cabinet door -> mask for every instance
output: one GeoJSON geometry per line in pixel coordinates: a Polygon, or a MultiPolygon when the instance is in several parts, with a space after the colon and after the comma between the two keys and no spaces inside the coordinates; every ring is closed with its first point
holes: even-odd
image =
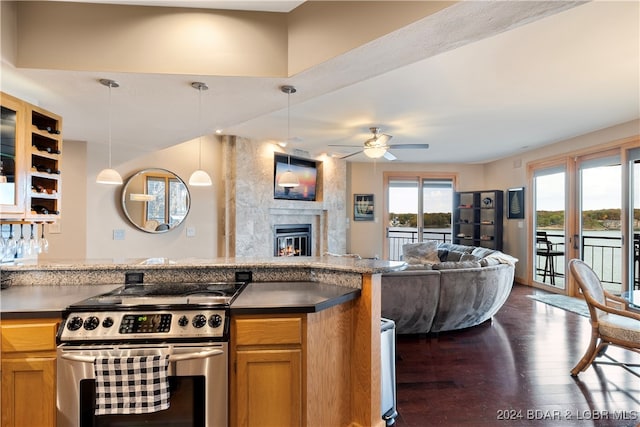
{"type": "Polygon", "coordinates": [[[25,183],[25,167],[24,150],[26,110],[24,103],[16,98],[2,93],[0,98],[1,106],[1,117],[0,122],[2,129],[2,138],[0,138],[0,172],[0,218],[7,219],[21,219],[25,213],[24,197],[26,192],[25,183]]]}
{"type": "Polygon", "coordinates": [[[262,349],[237,351],[237,372],[236,377],[238,394],[237,399],[237,426],[248,427],[276,427],[301,426],[302,402],[301,365],[302,355],[300,349],[262,349]]]}
{"type": "Polygon", "coordinates": [[[1,397],[2,411],[2,427],[18,427],[33,426],[44,427],[55,426],[56,413],[55,390],[55,374],[56,364],[55,357],[12,359],[3,358],[1,365],[2,373],[1,397]]]}

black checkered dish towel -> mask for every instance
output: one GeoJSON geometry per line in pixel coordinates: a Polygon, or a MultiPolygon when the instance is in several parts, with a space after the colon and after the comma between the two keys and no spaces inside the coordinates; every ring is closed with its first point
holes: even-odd
{"type": "Polygon", "coordinates": [[[94,368],[96,380],[96,406],[95,415],[118,414],[139,414],[155,412],[169,408],[169,392],[168,373],[169,355],[156,355],[152,356],[116,357],[95,357],[94,368]]]}

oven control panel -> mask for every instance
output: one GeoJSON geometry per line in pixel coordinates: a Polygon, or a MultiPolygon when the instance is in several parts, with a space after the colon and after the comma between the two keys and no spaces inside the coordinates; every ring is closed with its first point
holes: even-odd
{"type": "Polygon", "coordinates": [[[214,338],[224,340],[228,339],[228,322],[225,310],[211,309],[207,310],[164,311],[139,311],[69,312],[58,333],[59,342],[70,342],[112,340],[162,339],[182,339],[201,338],[210,339],[214,338]]]}

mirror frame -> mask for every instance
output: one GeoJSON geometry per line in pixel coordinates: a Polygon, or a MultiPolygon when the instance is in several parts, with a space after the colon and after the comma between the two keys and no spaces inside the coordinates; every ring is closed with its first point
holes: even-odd
{"type": "Polygon", "coordinates": [[[121,206],[124,214],[131,224],[136,228],[147,233],[156,234],[160,234],[168,232],[176,228],[184,222],[190,211],[190,206],[191,198],[189,189],[185,182],[175,173],[166,169],[160,168],[146,168],[148,169],[143,169],[130,176],[123,185],[121,195],[121,206]],[[183,218],[177,223],[173,227],[162,230],[150,230],[146,228],[133,219],[127,208],[127,198],[132,193],[128,191],[129,187],[134,181],[138,177],[153,173],[154,171],[163,176],[171,175],[171,179],[175,178],[177,180],[183,185],[186,191],[186,212],[183,218]]]}

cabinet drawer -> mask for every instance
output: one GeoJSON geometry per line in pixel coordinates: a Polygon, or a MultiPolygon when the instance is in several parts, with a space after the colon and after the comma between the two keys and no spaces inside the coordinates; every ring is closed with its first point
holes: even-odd
{"type": "Polygon", "coordinates": [[[259,319],[236,319],[236,328],[235,332],[236,344],[241,345],[272,344],[302,344],[302,318],[261,318],[259,319]]]}
{"type": "Polygon", "coordinates": [[[4,321],[0,328],[2,339],[2,353],[37,351],[56,350],[55,338],[58,325],[58,321],[44,321],[39,323],[19,324],[8,324],[4,321]]]}

